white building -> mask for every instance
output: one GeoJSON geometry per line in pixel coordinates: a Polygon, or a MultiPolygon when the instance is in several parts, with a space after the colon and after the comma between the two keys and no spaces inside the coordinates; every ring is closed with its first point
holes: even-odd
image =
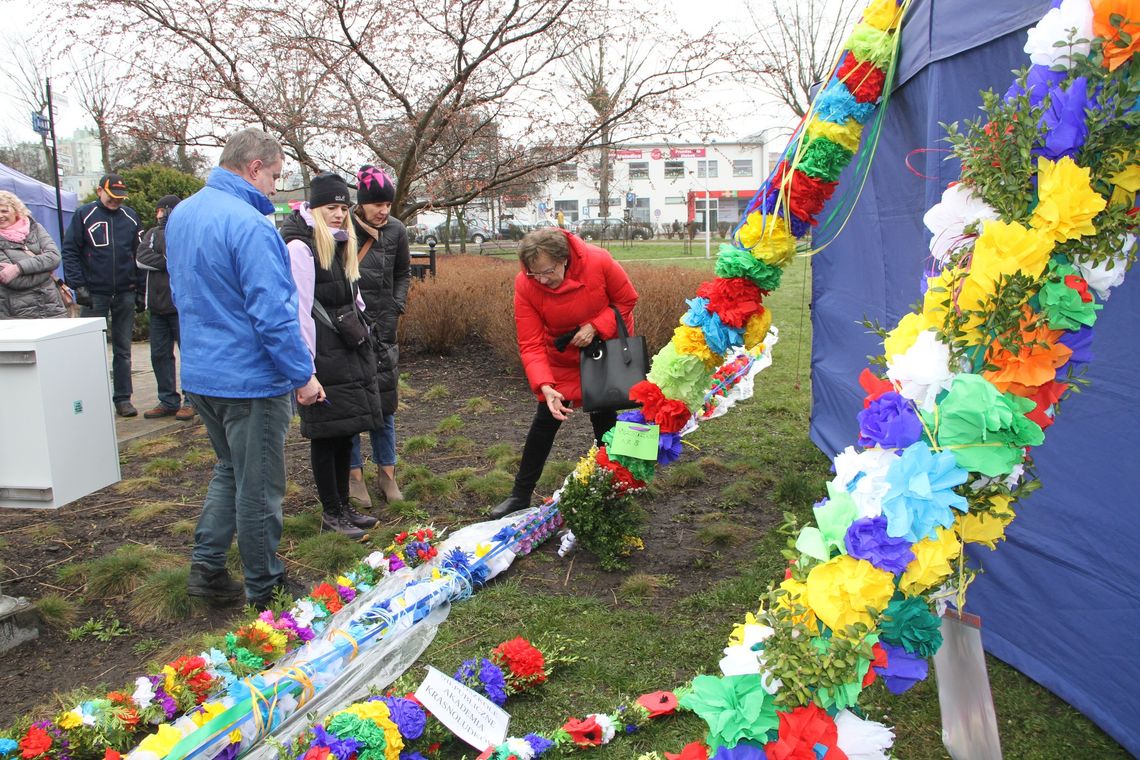
{"type": "Polygon", "coordinates": [[[97,135],[93,130],[80,129],[75,132],[71,138],[60,138],[58,156],[62,190],[78,193],[80,200],[93,192],[103,173],[101,146],[97,135]]]}
{"type": "MultiPolygon", "coordinates": [[[[736,225],[778,155],[768,155],[772,146],[759,139],[746,138],[737,142],[623,144],[610,150],[611,167],[608,217],[621,217],[625,208],[630,206],[633,219],[667,227],[677,220],[682,224],[695,220],[698,229],[704,229],[706,198],[711,216],[711,228],[716,230],[718,223],[736,225]]],[[[579,162],[562,164],[540,198],[508,202],[505,211],[514,214],[519,221],[553,220],[560,210],[566,224],[600,216],[599,175],[599,151],[583,155],[579,162]]]]}

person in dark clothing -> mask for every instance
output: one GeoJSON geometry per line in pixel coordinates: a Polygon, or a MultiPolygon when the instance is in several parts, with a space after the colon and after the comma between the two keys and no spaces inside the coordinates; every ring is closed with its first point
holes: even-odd
{"type": "Polygon", "coordinates": [[[136,265],[135,256],[142,229],[137,213],[122,203],[127,197],[126,185],[117,173],[102,176],[96,191],[98,199],[77,209],[63,239],[62,257],[66,284],[76,292],[76,301],[82,308],[80,317],[109,317],[113,350],[113,400],[117,414],[124,417],[136,417],[137,411],[131,403],[131,343],[136,307],[136,295],[145,285],[144,277],[136,265]]]}
{"type": "MultiPolygon", "coordinates": [[[[390,216],[395,189],[391,179],[379,168],[365,165],[357,173],[357,203],[352,219],[358,244],[359,284],[367,314],[376,332],[377,380],[383,404],[384,425],[369,431],[373,460],[378,468],[377,488],[387,502],[403,499],[395,478],[396,452],[395,417],[398,405],[398,347],[396,334],[399,317],[404,312],[410,284],[410,253],[406,228],[400,220],[390,216]]],[[[353,437],[350,479],[350,495],[368,507],[372,503],[363,479],[363,459],[361,453],[361,436],[353,437]]]]}
{"type": "Polygon", "coordinates": [[[136,263],[146,277],[145,304],[150,313],[149,336],[152,369],[156,379],[159,404],[142,415],[148,419],[171,416],[181,421],[193,419],[195,413],[188,401],[185,405],[177,389],[174,347],[180,340],[178,316],[173,300],[167,268],[165,229],[167,217],[180,200],[177,195],[166,195],[157,201],[155,214],[157,225],[146,232],[141,240],[136,256],[136,263]]]}
{"type": "Polygon", "coordinates": [[[382,427],[384,414],[376,379],[376,359],[362,313],[363,307],[357,282],[360,278],[355,232],[349,218],[349,189],[346,182],[336,174],[323,173],[313,177],[309,203],[301,206],[282,224],[281,233],[287,244],[299,299],[298,310],[302,334],[314,357],[317,378],[325,390],[326,402],[301,409],[301,434],[310,440],[312,471],[323,510],[322,527],[355,539],[364,538],[365,529],[373,527],[378,520],[357,511],[349,500],[349,462],[354,434],[382,427]]]}

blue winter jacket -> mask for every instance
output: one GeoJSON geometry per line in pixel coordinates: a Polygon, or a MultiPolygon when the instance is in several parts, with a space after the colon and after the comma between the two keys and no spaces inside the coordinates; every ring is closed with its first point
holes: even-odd
{"type": "Polygon", "coordinates": [[[265,398],[281,395],[306,384],[314,372],[313,361],[299,329],[298,300],[285,244],[266,215],[274,211],[273,205],[258,189],[233,172],[219,167],[213,169],[204,188],[176,206],[170,215],[166,228],[167,261],[175,305],[179,315],[182,365],[181,374],[183,389],[202,395],[235,398],[265,398]]]}
{"type": "Polygon", "coordinates": [[[66,283],[73,288],[86,287],[92,293],[107,295],[137,290],[141,293],[145,283],[145,275],[136,268],[135,255],[143,228],[135,211],[124,205],[113,211],[97,200],[78,207],[63,239],[62,258],[66,283]]]}

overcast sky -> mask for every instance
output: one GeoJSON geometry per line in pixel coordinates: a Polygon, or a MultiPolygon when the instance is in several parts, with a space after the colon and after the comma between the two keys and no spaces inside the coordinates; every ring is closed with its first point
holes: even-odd
{"type": "MultiPolygon", "coordinates": [[[[749,105],[756,94],[736,85],[726,85],[718,88],[706,88],[694,93],[693,100],[723,114],[722,123],[727,125],[721,139],[742,137],[768,127],[786,124],[788,115],[773,107],[759,108],[749,105]]],[[[703,34],[715,24],[727,26],[747,20],[742,0],[730,0],[718,3],[705,3],[694,0],[646,0],[648,4],[671,8],[680,23],[692,33],[703,34]]],[[[27,108],[12,96],[10,84],[0,80],[0,143],[14,143],[39,140],[32,130],[27,108]]],[[[25,37],[35,37],[43,20],[41,0],[26,1],[0,0],[0,9],[6,21],[4,34],[7,39],[15,32],[25,37]]],[[[76,129],[91,126],[73,98],[68,99],[62,77],[64,69],[47,72],[58,79],[55,89],[58,135],[68,138],[76,129]]],[[[0,47],[5,53],[8,46],[5,38],[0,47]]]]}

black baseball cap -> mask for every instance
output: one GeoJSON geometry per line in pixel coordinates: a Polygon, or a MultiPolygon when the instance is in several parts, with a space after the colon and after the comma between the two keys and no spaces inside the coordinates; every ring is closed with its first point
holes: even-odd
{"type": "Polygon", "coordinates": [[[103,176],[98,183],[98,187],[102,189],[113,198],[120,200],[125,199],[128,197],[126,184],[118,174],[112,173],[108,173],[103,176]]]}
{"type": "Polygon", "coordinates": [[[177,195],[170,194],[162,197],[156,202],[156,209],[164,209],[168,211],[171,210],[179,203],[180,199],[177,195]]]}

